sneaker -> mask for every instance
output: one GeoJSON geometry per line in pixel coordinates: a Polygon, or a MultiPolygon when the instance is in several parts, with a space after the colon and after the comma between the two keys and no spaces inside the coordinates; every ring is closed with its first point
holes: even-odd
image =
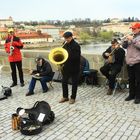
{"type": "Polygon", "coordinates": [[[59,103],[63,103],[70,100],[68,99],[70,98],[62,98],[59,102],[59,103]]]}
{"type": "Polygon", "coordinates": [[[21,83],[20,86],[22,87],[26,84],[23,83],[21,83]]]}
{"type": "Polygon", "coordinates": [[[28,96],[30,96],[34,94],[34,92],[29,92],[25,95],[28,96]]]}
{"type": "Polygon", "coordinates": [[[109,87],[107,94],[108,95],[112,95],[113,93],[113,89],[110,89],[109,87]]]}
{"type": "Polygon", "coordinates": [[[140,99],[135,99],[134,103],[136,104],[140,104],[140,99]]]}
{"type": "Polygon", "coordinates": [[[125,101],[129,101],[135,99],[135,97],[129,96],[125,99],[125,101]]]}
{"type": "Polygon", "coordinates": [[[16,83],[13,83],[9,86],[12,87],[13,87],[17,85],[16,83]]]}
{"type": "Polygon", "coordinates": [[[70,99],[69,102],[69,104],[74,104],[75,103],[75,99],[70,99]]]}

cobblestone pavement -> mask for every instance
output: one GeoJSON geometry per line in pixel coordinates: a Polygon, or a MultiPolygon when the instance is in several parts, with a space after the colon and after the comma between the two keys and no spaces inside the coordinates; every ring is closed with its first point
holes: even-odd
{"type": "MultiPolygon", "coordinates": [[[[28,139],[35,140],[140,140],[140,104],[137,105],[132,102],[134,101],[126,102],[124,100],[128,94],[127,91],[123,92],[118,92],[113,96],[106,95],[106,89],[103,87],[80,86],[78,90],[77,100],[75,104],[71,105],[67,102],[62,104],[58,103],[61,97],[62,93],[61,84],[53,82],[54,89],[50,89],[47,93],[42,93],[40,84],[38,81],[37,83],[34,95],[26,97],[25,95],[27,91],[30,78],[29,76],[25,76],[25,86],[21,87],[18,85],[12,88],[13,95],[7,99],[0,101],[0,140],[30,140],[28,139]],[[22,135],[19,131],[13,131],[11,128],[11,114],[15,113],[16,109],[19,107],[28,108],[32,107],[34,103],[39,100],[39,101],[43,100],[47,101],[50,105],[56,116],[55,120],[52,124],[45,126],[40,134],[33,136],[26,136],[22,135]]],[[[11,79],[10,75],[2,75],[0,78],[0,85],[9,86],[11,83],[11,79]]],[[[70,85],[68,89],[71,89],[70,85]]]]}

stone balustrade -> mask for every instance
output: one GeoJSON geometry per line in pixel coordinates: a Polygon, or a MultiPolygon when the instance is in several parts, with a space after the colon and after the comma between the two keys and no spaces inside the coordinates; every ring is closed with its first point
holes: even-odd
{"type": "MultiPolygon", "coordinates": [[[[28,74],[30,70],[35,68],[35,59],[37,56],[41,56],[47,59],[48,59],[48,57],[49,51],[45,50],[22,50],[23,64],[23,69],[24,73],[28,74]]],[[[82,53],[83,56],[88,59],[90,66],[91,69],[95,69],[98,70],[99,83],[102,83],[104,78],[102,74],[101,74],[99,70],[102,65],[103,67],[104,61],[104,60],[101,55],[97,54],[89,53],[82,53]]],[[[4,49],[0,49],[0,65],[3,65],[2,70],[2,72],[10,72],[10,68],[8,60],[7,54],[6,54],[4,49]]],[[[124,63],[124,67],[122,69],[122,78],[125,80],[127,80],[127,77],[126,66],[124,63]]],[[[53,68],[54,71],[57,67],[53,64],[51,64],[53,68]]]]}

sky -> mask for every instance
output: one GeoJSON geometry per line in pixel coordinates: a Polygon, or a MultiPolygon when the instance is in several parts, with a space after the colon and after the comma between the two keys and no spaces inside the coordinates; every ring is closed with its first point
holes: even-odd
{"type": "Polygon", "coordinates": [[[109,18],[121,18],[136,17],[140,19],[140,0],[0,0],[0,19],[6,19],[10,16],[12,17],[14,21],[35,21],[56,20],[69,20],[82,18],[81,19],[89,18],[92,20],[103,20],[109,18]]]}

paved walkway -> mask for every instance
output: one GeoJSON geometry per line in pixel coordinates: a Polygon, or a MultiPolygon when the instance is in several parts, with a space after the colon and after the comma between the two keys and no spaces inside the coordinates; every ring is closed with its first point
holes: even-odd
{"type": "MultiPolygon", "coordinates": [[[[78,90],[78,94],[77,99],[75,104],[71,105],[67,102],[62,104],[58,103],[58,102],[61,97],[62,91],[60,83],[53,83],[54,89],[50,89],[48,93],[42,93],[39,81],[36,86],[35,95],[28,97],[25,96],[26,92],[27,92],[30,76],[25,76],[25,86],[23,87],[17,86],[12,88],[13,96],[7,99],[0,102],[0,140],[30,140],[28,139],[35,140],[140,140],[140,104],[138,105],[134,104],[133,101],[127,102],[124,101],[127,95],[127,91],[123,92],[116,93],[115,96],[110,96],[106,95],[106,89],[103,87],[94,87],[88,86],[84,87],[80,86],[78,90]],[[51,107],[54,112],[56,117],[54,122],[50,125],[44,127],[43,131],[39,134],[35,136],[26,136],[22,135],[19,131],[13,131],[11,128],[11,114],[15,112],[18,107],[28,108],[32,107],[34,103],[39,100],[39,101],[43,100],[47,101],[51,106],[51,107]]],[[[10,75],[2,75],[0,78],[0,86],[2,85],[7,86],[11,84],[10,75]]]]}

